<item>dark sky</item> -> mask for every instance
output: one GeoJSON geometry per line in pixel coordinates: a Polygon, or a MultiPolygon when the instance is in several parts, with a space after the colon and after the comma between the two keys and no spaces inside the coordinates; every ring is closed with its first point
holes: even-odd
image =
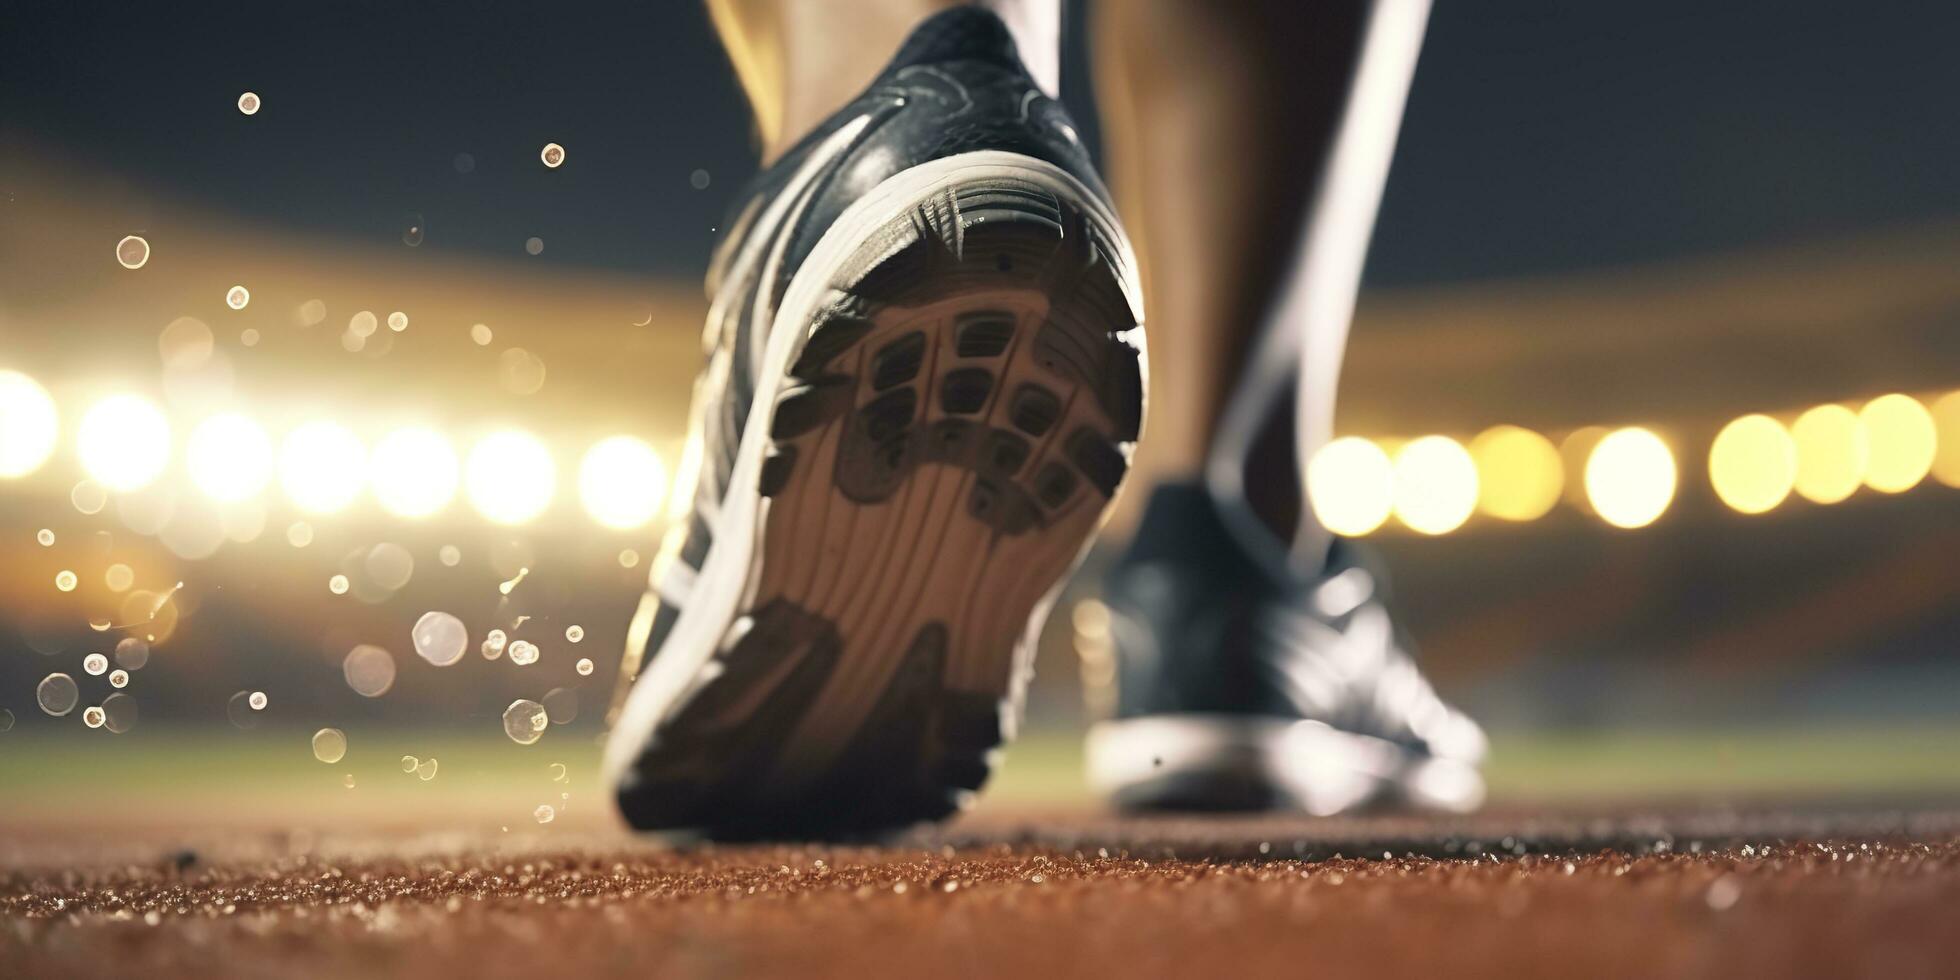
{"type": "MultiPolygon", "coordinates": [[[[728,196],[754,168],[744,107],[698,1],[593,4],[492,1],[474,3],[140,4],[10,0],[0,12],[0,123],[8,153],[30,145],[256,221],[379,243],[397,242],[410,213],[426,217],[427,248],[516,255],[533,234],[547,242],[540,260],[695,278],[728,196]],[[569,148],[567,166],[549,174],[536,161],[547,140],[569,148]],[[264,96],[265,111],[248,120],[232,107],[247,88],[264,96]],[[689,186],[697,168],[713,177],[706,191],[689,186]]],[[[1818,2],[1447,2],[1440,3],[1421,65],[1370,271],[1375,283],[1427,282],[1577,269],[1960,216],[1960,60],[1950,51],[1960,17],[1955,5],[1818,2]]]]}

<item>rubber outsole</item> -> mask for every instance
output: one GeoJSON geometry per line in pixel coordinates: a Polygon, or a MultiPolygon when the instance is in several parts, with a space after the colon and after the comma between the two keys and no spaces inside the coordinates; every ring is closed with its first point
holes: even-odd
{"type": "Polygon", "coordinates": [[[688,828],[719,837],[851,835],[943,817],[958,809],[988,777],[994,752],[1009,734],[1026,675],[1029,636],[1054,587],[1077,560],[1125,473],[1142,417],[1143,377],[1138,322],[1124,276],[1127,252],[1109,221],[1054,184],[995,170],[936,185],[861,242],[839,266],[767,404],[766,444],[756,483],[759,511],[744,600],[715,653],[659,723],[620,788],[623,812],[640,828],[688,828]]]}

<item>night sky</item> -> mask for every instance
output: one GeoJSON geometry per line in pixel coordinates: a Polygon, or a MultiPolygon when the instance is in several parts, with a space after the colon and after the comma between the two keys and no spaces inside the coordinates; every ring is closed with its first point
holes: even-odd
{"type": "MultiPolygon", "coordinates": [[[[379,244],[397,241],[411,214],[425,217],[428,248],[516,256],[532,234],[548,242],[541,261],[684,278],[700,275],[714,226],[754,164],[746,110],[700,4],[691,0],[626,3],[113,4],[14,0],[0,17],[0,153],[38,152],[259,223],[379,244]],[[538,166],[538,148],[554,140],[568,148],[568,163],[554,174],[538,166]],[[245,89],[264,96],[265,111],[246,119],[233,105],[245,89]],[[694,170],[711,175],[706,190],[690,186],[694,170]]],[[[1593,268],[1759,244],[1808,240],[1960,216],[1960,60],[1950,53],[1960,15],[1952,4],[1855,5],[1831,2],[1598,4],[1540,0],[1502,3],[1440,2],[1418,76],[1369,274],[1376,284],[1424,283],[1593,268]]],[[[1071,101],[1087,94],[1078,51],[1071,101]]]]}

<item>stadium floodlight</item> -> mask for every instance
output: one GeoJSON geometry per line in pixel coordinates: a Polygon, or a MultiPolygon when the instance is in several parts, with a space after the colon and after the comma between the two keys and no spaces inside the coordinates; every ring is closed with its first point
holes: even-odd
{"type": "Polygon", "coordinates": [[[1867,486],[1882,493],[1899,493],[1911,489],[1923,480],[1931,470],[1937,450],[1937,432],[1933,416],[1920,402],[1908,395],[1893,393],[1873,398],[1858,412],[1869,439],[1869,455],[1864,481],[1867,486]]]}
{"type": "Polygon", "coordinates": [[[149,400],[133,394],[116,394],[98,402],[84,414],[78,429],[77,448],[83,467],[93,479],[111,491],[127,493],[144,488],[156,480],[168,464],[171,450],[170,426],[163,413],[149,400]]]}
{"type": "Polygon", "coordinates": [[[598,442],[584,455],[579,472],[579,488],[582,503],[594,520],[607,528],[629,530],[645,526],[658,514],[667,492],[666,468],[653,448],[637,438],[620,434],[598,442]]]}
{"type": "Polygon", "coordinates": [[[1666,511],[1675,493],[1678,473],[1672,452],[1658,435],[1641,427],[1625,427],[1609,433],[1593,447],[1584,470],[1585,491],[1592,508],[1608,524],[1633,530],[1650,524],[1666,511]]]}
{"type": "Polygon", "coordinates": [[[259,424],[238,413],[222,413],[204,420],[192,432],[186,447],[186,464],[194,484],[213,499],[222,502],[234,502],[256,496],[266,488],[272,478],[273,452],[271,440],[259,424]]]}
{"type": "Polygon", "coordinates": [[[1856,414],[1843,405],[1825,404],[1805,411],[1793,423],[1791,431],[1797,447],[1796,493],[1808,500],[1822,504],[1836,503],[1850,497],[1863,482],[1869,457],[1869,443],[1864,424],[1856,414]]]}
{"type": "Polygon", "coordinates": [[[411,519],[429,516],[445,508],[455,497],[459,480],[459,464],[455,451],[443,436],[427,428],[409,427],[390,432],[375,447],[369,459],[369,482],[377,499],[385,509],[397,516],[411,519]]]}
{"type": "Polygon", "coordinates": [[[1708,468],[1710,482],[1717,495],[1726,505],[1743,514],[1761,514],[1773,509],[1783,502],[1794,488],[1797,472],[1797,446],[1789,431],[1778,421],[1766,415],[1751,414],[1734,419],[1718,433],[1709,450],[1708,468]]]}
{"type": "Polygon", "coordinates": [[[58,414],[53,400],[42,386],[25,374],[10,370],[0,370],[0,478],[11,479],[25,476],[39,469],[53,452],[58,436],[58,414]]]}
{"type": "Polygon", "coordinates": [[[1418,438],[1401,447],[1394,456],[1393,493],[1393,513],[1403,524],[1423,534],[1440,535],[1459,528],[1475,509],[1478,497],[1478,475],[1474,460],[1461,444],[1446,436],[1432,435],[1418,438]]]}
{"type": "Polygon", "coordinates": [[[1498,425],[1484,431],[1472,440],[1469,450],[1476,464],[1478,479],[1478,508],[1487,515],[1508,521],[1520,522],[1538,519],[1555,507],[1564,489],[1564,471],[1559,451],[1543,434],[1514,425],[1498,425]]]}
{"type": "Polygon", "coordinates": [[[1324,527],[1336,534],[1354,536],[1366,534],[1378,528],[1390,515],[1395,497],[1394,468],[1388,455],[1379,445],[1361,437],[1343,437],[1329,442],[1314,454],[1307,468],[1308,497],[1317,518],[1324,527]]]}
{"type": "Polygon", "coordinates": [[[535,437],[525,432],[512,430],[494,433],[479,440],[470,450],[465,469],[465,489],[470,502],[483,516],[496,523],[508,525],[522,524],[535,518],[549,506],[556,489],[555,463],[547,447],[535,437]]]}
{"type": "Polygon", "coordinates": [[[283,443],[280,460],[280,482],[288,498],[303,511],[321,514],[342,510],[354,501],[363,485],[367,461],[367,451],[361,440],[346,428],[334,422],[321,420],[307,423],[290,432],[283,443]]]}

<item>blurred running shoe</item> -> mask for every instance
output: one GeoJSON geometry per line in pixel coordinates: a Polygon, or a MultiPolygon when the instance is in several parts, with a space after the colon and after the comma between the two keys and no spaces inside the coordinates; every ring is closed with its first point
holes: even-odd
{"type": "Polygon", "coordinates": [[[1481,804],[1485,791],[1479,768],[1488,744],[1476,723],[1443,702],[1419,670],[1390,619],[1379,575],[1361,561],[1353,542],[1337,542],[1325,570],[1311,580],[1266,566],[1238,546],[1203,487],[1161,486],[1152,497],[1134,544],[1109,575],[1105,592],[1117,687],[1115,717],[1092,728],[1087,745],[1090,782],[1122,808],[1145,810],[1302,810],[1322,816],[1376,805],[1462,813],[1481,804]]]}

